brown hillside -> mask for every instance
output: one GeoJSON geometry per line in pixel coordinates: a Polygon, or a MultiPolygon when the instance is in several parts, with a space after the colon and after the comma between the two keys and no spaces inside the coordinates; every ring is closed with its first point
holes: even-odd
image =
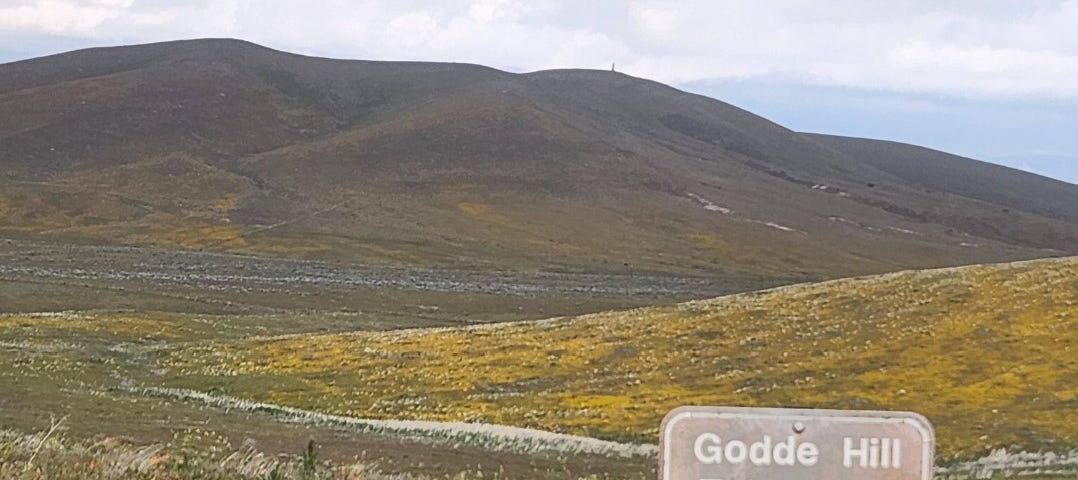
{"type": "Polygon", "coordinates": [[[618,73],[576,70],[512,74],[474,65],[330,60],[293,55],[234,40],[200,40],[80,51],[0,66],[0,235],[98,243],[123,243],[319,259],[459,267],[673,272],[717,278],[749,274],[781,281],[1078,253],[1078,187],[969,160],[957,171],[946,163],[920,160],[912,169],[893,166],[908,155],[870,142],[858,151],[826,138],[799,134],[727,104],[618,73]]]}

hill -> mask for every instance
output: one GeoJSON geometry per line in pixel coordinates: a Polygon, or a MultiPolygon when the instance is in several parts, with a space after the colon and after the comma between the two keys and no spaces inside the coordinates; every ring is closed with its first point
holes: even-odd
{"type": "Polygon", "coordinates": [[[639,442],[655,442],[662,415],[678,405],[732,405],[920,411],[933,422],[939,443],[939,458],[946,463],[983,456],[994,450],[1067,453],[1078,445],[1078,397],[1073,387],[1078,379],[1078,358],[1074,353],[1078,332],[1078,258],[897,273],[792,286],[676,305],[493,326],[297,336],[205,344],[171,352],[162,365],[176,372],[164,385],[205,390],[209,388],[243,398],[355,417],[487,422],[639,442]]]}
{"type": "Polygon", "coordinates": [[[748,281],[740,288],[912,268],[934,267],[1078,253],[1077,186],[969,160],[936,161],[944,154],[865,141],[856,144],[796,133],[729,104],[614,72],[567,70],[515,74],[464,64],[332,60],[294,55],[235,40],[198,40],[88,50],[0,65],[0,235],[58,242],[127,244],[293,258],[426,267],[672,274],[748,281]]]}
{"type": "Polygon", "coordinates": [[[667,410],[680,404],[703,404],[908,409],[925,413],[935,423],[947,479],[996,478],[993,474],[1049,474],[1072,479],[1077,452],[1075,407],[1078,257],[900,273],[793,286],[674,305],[486,326],[378,331],[418,323],[406,314],[338,313],[219,315],[121,311],[90,311],[0,315],[0,470],[5,478],[147,478],[276,478],[302,477],[303,460],[294,457],[315,439],[318,459],[334,463],[317,469],[324,478],[605,478],[654,479],[656,429],[667,410]]]}
{"type": "MultiPolygon", "coordinates": [[[[811,134],[804,134],[810,138],[842,153],[853,159],[900,177],[913,186],[923,188],[927,192],[946,192],[988,204],[1003,206],[999,214],[1009,213],[1007,206],[1025,203],[1025,210],[1044,217],[1070,222],[1078,221],[1078,193],[1072,184],[1060,181],[1048,180],[1041,176],[917,146],[886,141],[811,134]],[[1028,197],[1028,192],[1039,189],[1043,194],[1028,197]]],[[[962,223],[962,218],[941,219],[945,222],[949,221],[979,235],[996,238],[1007,238],[1024,235],[1015,231],[1015,226],[1004,222],[962,223]]],[[[1052,239],[1028,237],[1026,241],[1052,243],[1052,239]]]]}

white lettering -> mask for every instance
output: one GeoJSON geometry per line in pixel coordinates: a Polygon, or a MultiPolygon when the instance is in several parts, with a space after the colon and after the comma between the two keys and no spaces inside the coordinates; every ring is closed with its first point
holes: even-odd
{"type": "Polygon", "coordinates": [[[814,466],[818,461],[818,456],[819,452],[818,448],[814,443],[806,442],[807,443],[800,444],[797,449],[797,458],[798,462],[805,466],[814,466]]]}
{"type": "Polygon", "coordinates": [[[881,440],[880,453],[880,466],[884,468],[891,468],[890,460],[891,461],[891,438],[885,438],[881,440]]]}
{"type": "Polygon", "coordinates": [[[765,435],[762,441],[753,442],[749,448],[749,460],[755,465],[771,465],[771,448],[772,442],[771,437],[765,435]]]}
{"type": "Polygon", "coordinates": [[[720,446],[721,438],[714,434],[710,433],[704,433],[698,436],[694,444],[694,452],[698,460],[704,464],[720,464],[722,461],[722,454],[720,446]]]}
{"type": "Polygon", "coordinates": [[[869,452],[869,468],[875,469],[879,467],[879,443],[880,443],[878,438],[871,438],[869,441],[870,445],[869,452]]]}
{"type": "Polygon", "coordinates": [[[728,442],[724,451],[726,458],[730,463],[738,464],[744,462],[747,452],[746,444],[742,441],[734,440],[735,441],[728,442]]]}
{"type": "Polygon", "coordinates": [[[713,433],[702,433],[694,440],[693,449],[696,458],[700,463],[716,465],[725,463],[732,464],[742,464],[747,461],[756,466],[769,466],[773,464],[781,466],[815,466],[819,460],[819,448],[815,443],[809,442],[798,444],[795,436],[791,435],[781,442],[774,442],[771,436],[765,435],[761,439],[750,444],[745,441],[733,440],[724,444],[720,436],[713,433]]]}
{"type": "Polygon", "coordinates": [[[795,442],[794,436],[788,436],[786,441],[775,445],[773,453],[774,460],[776,465],[791,466],[795,464],[794,446],[795,442]]]}
{"type": "Polygon", "coordinates": [[[896,438],[861,438],[856,441],[852,438],[846,437],[843,441],[843,465],[847,468],[853,467],[855,463],[861,468],[875,469],[879,468],[890,469],[901,469],[901,440],[896,438]]]}
{"type": "Polygon", "coordinates": [[[843,441],[844,446],[843,463],[844,467],[851,468],[853,464],[853,458],[859,458],[859,466],[863,468],[867,467],[868,455],[868,440],[864,438],[860,439],[860,449],[853,449],[853,439],[849,437],[845,437],[843,441]]]}
{"type": "Polygon", "coordinates": [[[901,468],[901,442],[898,438],[893,440],[892,455],[892,464],[895,469],[901,468]]]}

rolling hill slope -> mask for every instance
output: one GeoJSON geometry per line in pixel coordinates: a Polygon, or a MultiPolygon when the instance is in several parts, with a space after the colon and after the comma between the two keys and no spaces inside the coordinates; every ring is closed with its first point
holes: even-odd
{"type": "Polygon", "coordinates": [[[752,275],[776,283],[915,268],[1032,258],[1078,252],[1078,187],[974,161],[942,162],[919,150],[915,165],[904,163],[909,151],[867,141],[855,148],[831,138],[798,134],[734,106],[613,72],[568,70],[513,74],[475,65],[331,60],[293,55],[234,40],[198,40],[87,50],[0,66],[0,235],[86,243],[119,243],[361,263],[519,270],[549,269],[594,272],[654,272],[717,278],[752,275]]]}
{"type": "Polygon", "coordinates": [[[639,442],[655,442],[663,415],[679,405],[725,405],[900,410],[923,412],[935,425],[941,462],[975,458],[997,449],[1067,453],[1078,446],[1078,355],[1078,257],[1071,258],[897,273],[792,286],[670,306],[491,326],[295,336],[209,343],[173,350],[161,360],[171,377],[147,379],[152,384],[222,392],[227,395],[360,418],[394,418],[495,423],[639,442]]]}
{"type": "Polygon", "coordinates": [[[1012,205],[1024,205],[1024,210],[1043,217],[1069,222],[1078,221],[1078,191],[1069,183],[1047,179],[1037,175],[912,145],[876,140],[809,134],[804,135],[838,151],[853,159],[900,177],[913,186],[923,188],[927,192],[940,192],[1002,207],[995,218],[955,217],[936,217],[937,220],[985,237],[1001,239],[1020,237],[1030,244],[1051,245],[1062,238],[1038,237],[1036,232],[1021,232],[1021,226],[1006,221],[1012,205]],[[1032,196],[1027,193],[1037,190],[1044,193],[1032,196]]]}

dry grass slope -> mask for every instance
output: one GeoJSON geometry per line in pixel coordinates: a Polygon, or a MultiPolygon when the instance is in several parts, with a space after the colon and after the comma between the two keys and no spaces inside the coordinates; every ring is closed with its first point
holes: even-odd
{"type": "Polygon", "coordinates": [[[205,39],[81,51],[0,66],[0,236],[60,242],[143,246],[358,263],[495,270],[661,273],[709,278],[742,293],[763,282],[744,283],[746,275],[772,285],[889,271],[1037,258],[1047,253],[1078,254],[1078,187],[1030,174],[908,146],[799,134],[728,104],[615,72],[579,70],[513,74],[475,65],[331,60],[294,55],[235,40],[205,39]]]}
{"type": "Polygon", "coordinates": [[[241,342],[219,342],[182,349],[165,360],[172,372],[168,385],[193,388],[220,385],[231,395],[347,416],[496,423],[622,440],[654,442],[662,414],[680,404],[700,404],[917,410],[936,424],[942,462],[978,457],[995,448],[1068,452],[1078,441],[1078,257],[894,274],[803,285],[663,307],[482,327],[296,336],[241,342]]]}
{"type": "MultiPolygon", "coordinates": [[[[431,477],[381,473],[374,465],[351,462],[345,463],[319,460],[317,444],[311,443],[302,455],[268,455],[249,445],[232,448],[227,439],[214,433],[201,431],[178,434],[170,442],[148,445],[137,445],[113,438],[102,438],[92,442],[79,441],[45,432],[29,435],[0,429],[0,478],[7,480],[113,480],[132,479],[193,480],[423,480],[431,477]]],[[[504,479],[500,471],[471,470],[445,478],[450,480],[504,479]]],[[[594,475],[578,480],[599,480],[594,475]]]]}

